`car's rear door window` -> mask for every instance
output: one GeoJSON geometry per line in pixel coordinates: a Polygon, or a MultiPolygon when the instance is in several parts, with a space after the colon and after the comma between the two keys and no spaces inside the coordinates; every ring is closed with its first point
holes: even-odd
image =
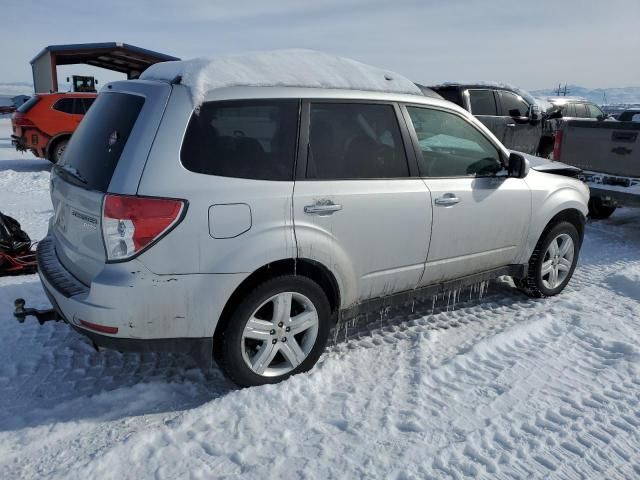
{"type": "Polygon", "coordinates": [[[399,125],[393,105],[387,104],[341,103],[312,103],[310,109],[309,149],[306,174],[306,178],[327,179],[359,179],[396,178],[409,176],[409,171],[406,153],[402,139],[399,125]]]}
{"type": "Polygon", "coordinates": [[[276,99],[272,100],[229,101],[204,103],[199,111],[192,115],[181,149],[181,161],[187,170],[204,174],[240,178],[270,180],[292,180],[297,140],[299,101],[294,99],[276,99]]]}
{"type": "Polygon", "coordinates": [[[79,126],[74,133],[63,155],[60,167],[76,181],[89,188],[106,192],[121,155],[144,103],[144,97],[136,95],[114,92],[106,92],[99,95],[79,126]]]}
{"type": "Polygon", "coordinates": [[[497,106],[493,90],[483,89],[469,89],[469,96],[471,109],[471,113],[474,115],[497,116],[497,106]]]}

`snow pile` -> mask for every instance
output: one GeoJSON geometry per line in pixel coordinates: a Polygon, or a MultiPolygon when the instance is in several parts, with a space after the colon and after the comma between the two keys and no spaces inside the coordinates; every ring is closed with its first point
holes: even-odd
{"type": "Polygon", "coordinates": [[[199,58],[183,61],[165,62],[153,65],[142,74],[141,79],[170,81],[179,76],[182,77],[182,84],[190,88],[195,106],[200,106],[208,91],[224,87],[239,86],[279,86],[327,88],[405,93],[422,95],[418,87],[408,79],[393,72],[364,64],[354,60],[309,50],[292,49],[232,55],[213,58],[199,58]]]}

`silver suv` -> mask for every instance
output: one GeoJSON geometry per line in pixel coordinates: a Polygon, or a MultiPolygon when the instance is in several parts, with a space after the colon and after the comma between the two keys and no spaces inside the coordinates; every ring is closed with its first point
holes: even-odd
{"type": "Polygon", "coordinates": [[[535,297],[557,295],[566,286],[576,265],[587,212],[588,189],[578,180],[533,170],[524,155],[508,152],[476,118],[449,102],[423,96],[390,92],[286,86],[238,86],[210,89],[195,109],[192,91],[177,78],[172,81],[142,80],[115,82],[105,87],[70,141],[61,164],[55,167],[50,181],[54,212],[47,237],[38,245],[39,275],[53,306],[66,322],[100,346],[118,350],[187,351],[210,363],[213,355],[230,379],[243,386],[272,383],[311,368],[322,354],[333,322],[388,305],[501,275],[511,275],[522,289],[535,297]]]}

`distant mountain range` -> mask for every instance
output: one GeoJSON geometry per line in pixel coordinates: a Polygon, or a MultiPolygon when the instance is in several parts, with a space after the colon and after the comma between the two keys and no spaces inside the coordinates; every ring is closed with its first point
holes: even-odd
{"type": "MultiPolygon", "coordinates": [[[[640,103],[640,87],[603,88],[588,88],[576,85],[567,85],[567,94],[571,96],[576,96],[583,97],[597,104],[623,104],[640,103]]],[[[0,96],[12,96],[22,94],[33,94],[33,84],[26,82],[14,82],[12,83],[0,83],[0,96]]],[[[557,86],[556,88],[544,89],[529,91],[532,95],[540,97],[557,96],[557,86]]],[[[65,84],[60,86],[61,91],[67,91],[70,86],[65,84]]]]}
{"type": "Polygon", "coordinates": [[[29,95],[33,94],[33,86],[31,83],[23,82],[13,82],[9,83],[0,83],[0,96],[12,96],[24,94],[29,95]]]}
{"type": "MultiPolygon", "coordinates": [[[[640,87],[605,88],[607,89],[597,88],[592,89],[575,85],[567,85],[567,95],[582,97],[592,102],[600,105],[605,104],[633,104],[640,103],[640,87]]],[[[557,89],[544,89],[529,92],[533,95],[539,97],[558,96],[557,89]]]]}

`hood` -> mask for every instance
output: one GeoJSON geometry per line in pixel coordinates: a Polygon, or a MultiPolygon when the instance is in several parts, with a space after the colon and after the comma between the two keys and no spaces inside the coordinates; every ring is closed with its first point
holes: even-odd
{"type": "Polygon", "coordinates": [[[581,169],[561,162],[555,161],[520,152],[515,152],[524,156],[529,161],[530,167],[534,170],[542,172],[572,177],[577,177],[582,171],[581,169]]]}

